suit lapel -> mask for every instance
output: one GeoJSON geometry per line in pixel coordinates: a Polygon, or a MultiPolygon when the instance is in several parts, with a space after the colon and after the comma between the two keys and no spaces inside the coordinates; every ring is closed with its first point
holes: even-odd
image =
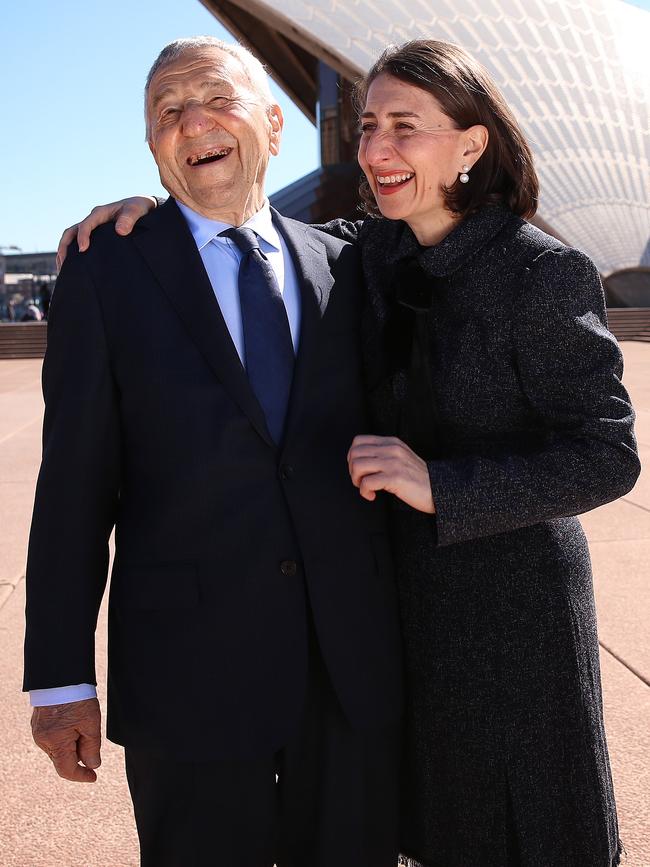
{"type": "Polygon", "coordinates": [[[286,242],[292,259],[299,285],[301,301],[301,321],[299,346],[285,430],[285,442],[287,442],[297,424],[300,412],[306,403],[304,399],[309,389],[310,372],[317,355],[320,322],[326,311],[334,281],[329,266],[326,249],[307,225],[284,218],[273,209],[273,221],[286,242]]]}
{"type": "Polygon", "coordinates": [[[222,315],[198,250],[186,222],[171,196],[165,203],[139,223],[141,230],[134,237],[134,242],[170,301],[191,337],[216,375],[259,433],[270,445],[274,445],[267,428],[264,414],[252,390],[222,315]]]}

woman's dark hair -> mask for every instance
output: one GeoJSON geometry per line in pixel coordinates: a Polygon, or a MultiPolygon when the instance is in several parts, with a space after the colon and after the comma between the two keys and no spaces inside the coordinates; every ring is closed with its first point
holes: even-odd
{"type": "MultiPolygon", "coordinates": [[[[460,130],[479,124],[485,126],[490,134],[487,148],[472,169],[469,183],[463,184],[457,180],[444,191],[446,205],[450,211],[465,217],[487,204],[503,203],[520,216],[530,219],[536,211],[539,186],[530,148],[515,118],[485,69],[462,48],[453,44],[434,40],[414,40],[400,46],[387,48],[355,88],[355,99],[359,112],[363,111],[369,87],[378,76],[386,74],[428,92],[436,99],[443,111],[460,130]]],[[[360,186],[360,193],[365,211],[373,215],[381,216],[368,181],[364,177],[360,186]]]]}

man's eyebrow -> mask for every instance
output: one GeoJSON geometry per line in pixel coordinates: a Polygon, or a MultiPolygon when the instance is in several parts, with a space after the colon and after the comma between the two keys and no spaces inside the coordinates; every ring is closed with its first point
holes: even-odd
{"type": "MultiPolygon", "coordinates": [[[[419,114],[409,111],[396,111],[387,113],[387,117],[394,118],[408,117],[419,118],[419,114]]],[[[366,118],[375,117],[375,112],[364,112],[359,116],[362,118],[366,118]]]]}
{"type": "MultiPolygon", "coordinates": [[[[203,90],[207,90],[211,88],[226,87],[231,87],[231,83],[224,79],[206,79],[198,86],[203,90]]],[[[177,85],[169,85],[162,88],[155,96],[152,103],[154,109],[160,102],[178,89],[177,85]]]]}

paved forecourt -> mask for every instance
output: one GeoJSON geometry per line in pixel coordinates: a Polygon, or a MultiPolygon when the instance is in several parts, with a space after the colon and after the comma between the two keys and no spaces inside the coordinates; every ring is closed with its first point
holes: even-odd
{"type": "MultiPolygon", "coordinates": [[[[137,867],[138,848],[120,748],[105,741],[98,783],[78,786],[58,779],[44,754],[30,740],[28,699],[21,693],[25,555],[33,496],[40,455],[42,404],[40,385],[41,360],[0,361],[0,733],[0,865],[8,867],[137,867]]],[[[637,433],[644,470],[635,490],[621,500],[584,515],[583,521],[592,551],[599,622],[606,717],[622,835],[627,851],[626,867],[650,867],[650,685],[650,383],[650,344],[622,343],[626,361],[625,381],[638,413],[637,433]]],[[[106,606],[100,616],[97,646],[100,701],[105,697],[106,655],[106,606]]]]}

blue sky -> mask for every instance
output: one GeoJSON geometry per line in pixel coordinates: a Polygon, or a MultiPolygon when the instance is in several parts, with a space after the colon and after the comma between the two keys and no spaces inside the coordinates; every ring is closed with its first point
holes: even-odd
{"type": "MultiPolygon", "coordinates": [[[[64,227],[84,216],[92,205],[139,192],[165,194],[144,137],[142,90],[148,70],[163,45],[177,37],[206,33],[233,40],[198,0],[112,0],[106,3],[83,0],[34,0],[3,4],[0,61],[2,120],[0,127],[0,245],[16,245],[26,251],[53,250],[64,227]]],[[[271,161],[266,187],[273,192],[317,167],[319,161],[316,130],[278,88],[274,89],[285,114],[285,130],[290,131],[283,142],[282,154],[271,161]]]]}
{"type": "MultiPolygon", "coordinates": [[[[32,0],[4,4],[2,15],[2,48],[0,55],[2,122],[0,129],[0,245],[17,245],[25,251],[53,250],[63,228],[85,215],[91,206],[141,191],[163,194],[151,155],[143,139],[142,88],[146,73],[161,47],[174,38],[205,33],[230,38],[198,0],[113,0],[109,3],[80,0],[32,0]]],[[[285,111],[285,134],[281,156],[271,161],[267,187],[271,193],[314,169],[319,162],[316,130],[279,90],[278,99],[285,111]]],[[[650,10],[650,0],[639,0],[634,4],[650,10]]]]}

